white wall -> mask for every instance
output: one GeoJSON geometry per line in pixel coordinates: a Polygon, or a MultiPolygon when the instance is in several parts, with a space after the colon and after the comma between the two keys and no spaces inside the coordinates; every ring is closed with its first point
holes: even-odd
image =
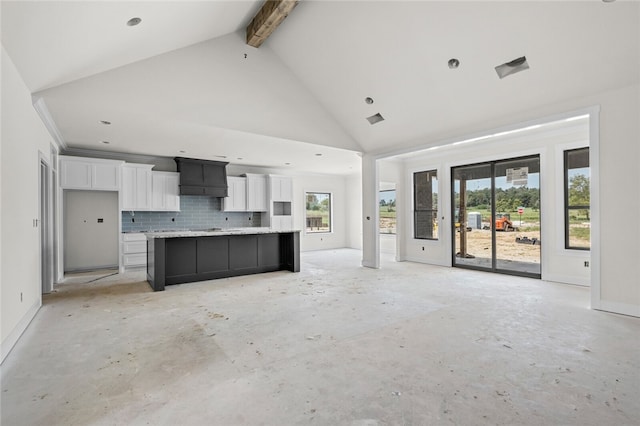
{"type": "Polygon", "coordinates": [[[2,95],[1,122],[1,196],[2,212],[0,232],[1,236],[1,270],[0,274],[1,338],[0,357],[4,359],[35,314],[41,305],[39,230],[33,226],[33,219],[39,218],[38,202],[39,150],[45,159],[50,160],[50,137],[31,103],[31,95],[10,58],[2,46],[1,59],[1,87],[2,95]]]}
{"type": "Polygon", "coordinates": [[[301,229],[300,247],[301,251],[331,249],[347,247],[350,236],[350,230],[351,224],[347,214],[347,207],[349,203],[347,197],[347,178],[342,176],[319,176],[311,175],[305,176],[295,175],[293,181],[294,229],[301,229]],[[305,192],[327,192],[332,194],[332,233],[305,233],[305,227],[306,201],[305,192]]]}
{"type": "Polygon", "coordinates": [[[345,180],[346,191],[347,195],[346,205],[347,241],[347,247],[357,249],[362,249],[362,178],[360,173],[356,175],[347,177],[345,180]]]}

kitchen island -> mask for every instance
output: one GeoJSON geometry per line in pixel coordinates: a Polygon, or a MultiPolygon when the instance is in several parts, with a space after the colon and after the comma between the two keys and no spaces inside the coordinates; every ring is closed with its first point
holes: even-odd
{"type": "Polygon", "coordinates": [[[163,291],[167,285],[283,270],[294,272],[300,272],[299,239],[299,230],[276,231],[269,228],[239,228],[235,229],[204,231],[176,231],[147,233],[147,280],[154,291],[163,291]]]}

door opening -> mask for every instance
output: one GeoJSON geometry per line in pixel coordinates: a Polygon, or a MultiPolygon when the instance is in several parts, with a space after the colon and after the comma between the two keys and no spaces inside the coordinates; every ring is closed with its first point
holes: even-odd
{"type": "Polygon", "coordinates": [[[41,288],[43,294],[49,293],[53,290],[54,274],[54,256],[53,243],[52,220],[52,191],[51,178],[48,164],[41,157],[39,171],[39,205],[40,247],[41,288]]]}
{"type": "Polygon", "coordinates": [[[452,168],[452,215],[455,219],[452,226],[453,244],[452,262],[453,266],[541,278],[540,203],[540,160],[538,155],[490,162],[452,168]]]}

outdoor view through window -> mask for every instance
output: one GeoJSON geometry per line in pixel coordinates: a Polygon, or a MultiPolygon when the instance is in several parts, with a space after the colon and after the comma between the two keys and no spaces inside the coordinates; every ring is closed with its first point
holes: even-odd
{"type": "Polygon", "coordinates": [[[331,232],[331,225],[332,221],[331,212],[331,193],[308,192],[306,195],[306,233],[326,233],[331,232]]]}
{"type": "Polygon", "coordinates": [[[396,234],[396,194],[395,190],[384,190],[379,192],[379,230],[380,234],[396,234]]]}

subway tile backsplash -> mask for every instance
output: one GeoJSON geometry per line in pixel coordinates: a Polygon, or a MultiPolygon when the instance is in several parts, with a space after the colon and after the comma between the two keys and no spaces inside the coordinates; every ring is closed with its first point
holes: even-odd
{"type": "Polygon", "coordinates": [[[171,230],[201,230],[215,228],[261,227],[261,213],[241,212],[221,212],[222,199],[218,198],[202,196],[180,196],[180,202],[181,212],[137,211],[133,212],[127,211],[122,211],[122,232],[141,232],[171,230]]]}

